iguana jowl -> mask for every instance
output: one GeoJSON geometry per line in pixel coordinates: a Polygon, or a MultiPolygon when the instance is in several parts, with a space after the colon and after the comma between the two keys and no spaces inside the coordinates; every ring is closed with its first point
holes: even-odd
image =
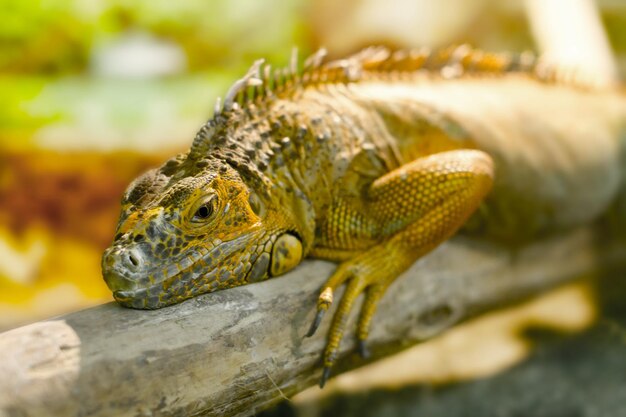
{"type": "Polygon", "coordinates": [[[294,269],[306,255],[341,263],[321,290],[313,333],[332,301],[335,287],[348,283],[333,320],[324,356],[322,386],[335,362],[346,319],[358,294],[366,293],[356,333],[362,350],[376,306],[390,284],[411,264],[464,227],[470,232],[513,243],[594,221],[626,201],[626,96],[613,89],[595,87],[587,82],[571,82],[525,55],[488,54],[464,46],[435,52],[403,51],[392,53],[383,48],[371,48],[346,59],[323,63],[323,53],[312,56],[298,72],[295,63],[287,70],[273,72],[259,62],[231,88],[223,105],[198,133],[189,152],[177,156],[132,182],[125,194],[115,240],[102,256],[103,275],[115,298],[124,306],[143,309],[159,308],[204,293],[268,279],[294,269]]]}

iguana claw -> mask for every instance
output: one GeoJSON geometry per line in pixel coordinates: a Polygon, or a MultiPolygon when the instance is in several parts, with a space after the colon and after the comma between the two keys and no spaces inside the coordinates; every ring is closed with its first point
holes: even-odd
{"type": "Polygon", "coordinates": [[[322,388],[324,387],[326,382],[329,378],[330,377],[331,367],[327,366],[326,365],[323,369],[322,376],[319,383],[319,387],[322,388]]]}
{"type": "Polygon", "coordinates": [[[313,322],[311,325],[306,337],[310,337],[314,334],[321,323],[323,317],[325,313],[333,302],[333,291],[331,287],[325,287],[321,293],[318,299],[317,306],[317,313],[313,322]]]}
{"type": "Polygon", "coordinates": [[[326,311],[326,309],[318,309],[317,313],[313,322],[312,322],[308,332],[307,331],[306,337],[310,337],[314,335],[320,324],[326,311]]]}
{"type": "Polygon", "coordinates": [[[366,341],[364,340],[359,340],[358,343],[358,349],[360,356],[364,359],[368,359],[370,356],[370,352],[368,348],[367,349],[366,341]]]}

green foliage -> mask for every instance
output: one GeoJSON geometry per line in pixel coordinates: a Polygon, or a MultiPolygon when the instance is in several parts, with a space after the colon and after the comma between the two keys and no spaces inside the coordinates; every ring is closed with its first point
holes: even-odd
{"type": "Polygon", "coordinates": [[[50,132],[56,135],[75,137],[94,129],[114,137],[146,136],[136,132],[143,126],[161,126],[165,113],[183,123],[208,117],[215,96],[223,93],[233,79],[242,74],[254,59],[265,57],[275,64],[285,64],[294,45],[301,45],[309,38],[301,9],[305,0],[282,1],[278,0],[134,0],[0,0],[0,93],[3,104],[0,108],[0,147],[37,145],[39,139],[50,132]],[[108,79],[87,76],[92,52],[101,47],[130,33],[143,33],[175,43],[185,52],[189,73],[181,77],[138,80],[108,79]]]}
{"type": "Polygon", "coordinates": [[[0,0],[0,13],[2,20],[0,27],[0,72],[55,73],[74,72],[86,69],[92,47],[112,39],[129,30],[142,31],[175,41],[186,51],[191,71],[225,65],[235,65],[261,55],[271,59],[286,56],[293,45],[302,43],[307,32],[302,21],[303,0],[288,1],[270,0],[261,2],[256,0],[138,0],[134,1],[118,0],[0,0]]]}
{"type": "Polygon", "coordinates": [[[87,46],[86,41],[91,37],[89,33],[90,28],[80,17],[70,9],[66,8],[62,2],[36,0],[32,1],[8,0],[0,0],[0,13],[2,20],[0,27],[0,71],[19,72],[51,72],[70,71],[85,65],[87,54],[87,46]]]}

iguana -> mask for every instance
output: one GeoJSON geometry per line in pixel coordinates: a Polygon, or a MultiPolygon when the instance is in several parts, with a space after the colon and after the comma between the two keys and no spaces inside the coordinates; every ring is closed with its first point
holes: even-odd
{"type": "Polygon", "coordinates": [[[358,294],[365,293],[356,334],[363,355],[372,317],[388,286],[409,266],[460,230],[512,244],[598,220],[610,211],[626,207],[626,96],[616,88],[595,86],[572,72],[555,71],[532,56],[488,53],[464,46],[435,50],[392,51],[374,46],[348,58],[326,62],[322,50],[306,60],[301,71],[295,58],[287,69],[273,70],[259,60],[228,92],[222,106],[218,101],[214,116],[200,129],[187,153],[180,154],[134,181],[122,197],[122,211],[114,240],[101,259],[104,278],[118,303],[131,308],[156,309],[204,293],[265,280],[294,269],[307,255],[340,263],[320,292],[316,316],[308,334],[315,331],[333,300],[334,289],[346,282],[347,287],[334,316],[323,355],[322,387],[335,361],[348,315],[358,294]]]}

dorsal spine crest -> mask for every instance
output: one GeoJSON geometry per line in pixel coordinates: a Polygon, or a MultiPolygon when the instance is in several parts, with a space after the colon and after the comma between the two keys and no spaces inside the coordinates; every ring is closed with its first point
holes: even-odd
{"type": "Polygon", "coordinates": [[[466,74],[485,75],[504,74],[510,72],[520,72],[535,76],[540,79],[552,81],[554,77],[553,72],[544,69],[540,74],[535,71],[537,62],[533,54],[527,52],[517,55],[505,53],[488,53],[472,48],[467,44],[435,50],[425,48],[419,49],[391,51],[384,47],[369,47],[347,58],[324,62],[327,53],[325,49],[320,49],[304,61],[302,71],[298,67],[297,49],[293,50],[288,67],[275,69],[261,60],[257,60],[243,77],[235,82],[228,91],[222,104],[220,99],[216,102],[214,117],[226,112],[237,110],[249,104],[292,95],[301,89],[324,84],[346,84],[368,80],[378,79],[387,81],[410,79],[414,74],[425,71],[446,78],[456,78],[466,74]]]}

